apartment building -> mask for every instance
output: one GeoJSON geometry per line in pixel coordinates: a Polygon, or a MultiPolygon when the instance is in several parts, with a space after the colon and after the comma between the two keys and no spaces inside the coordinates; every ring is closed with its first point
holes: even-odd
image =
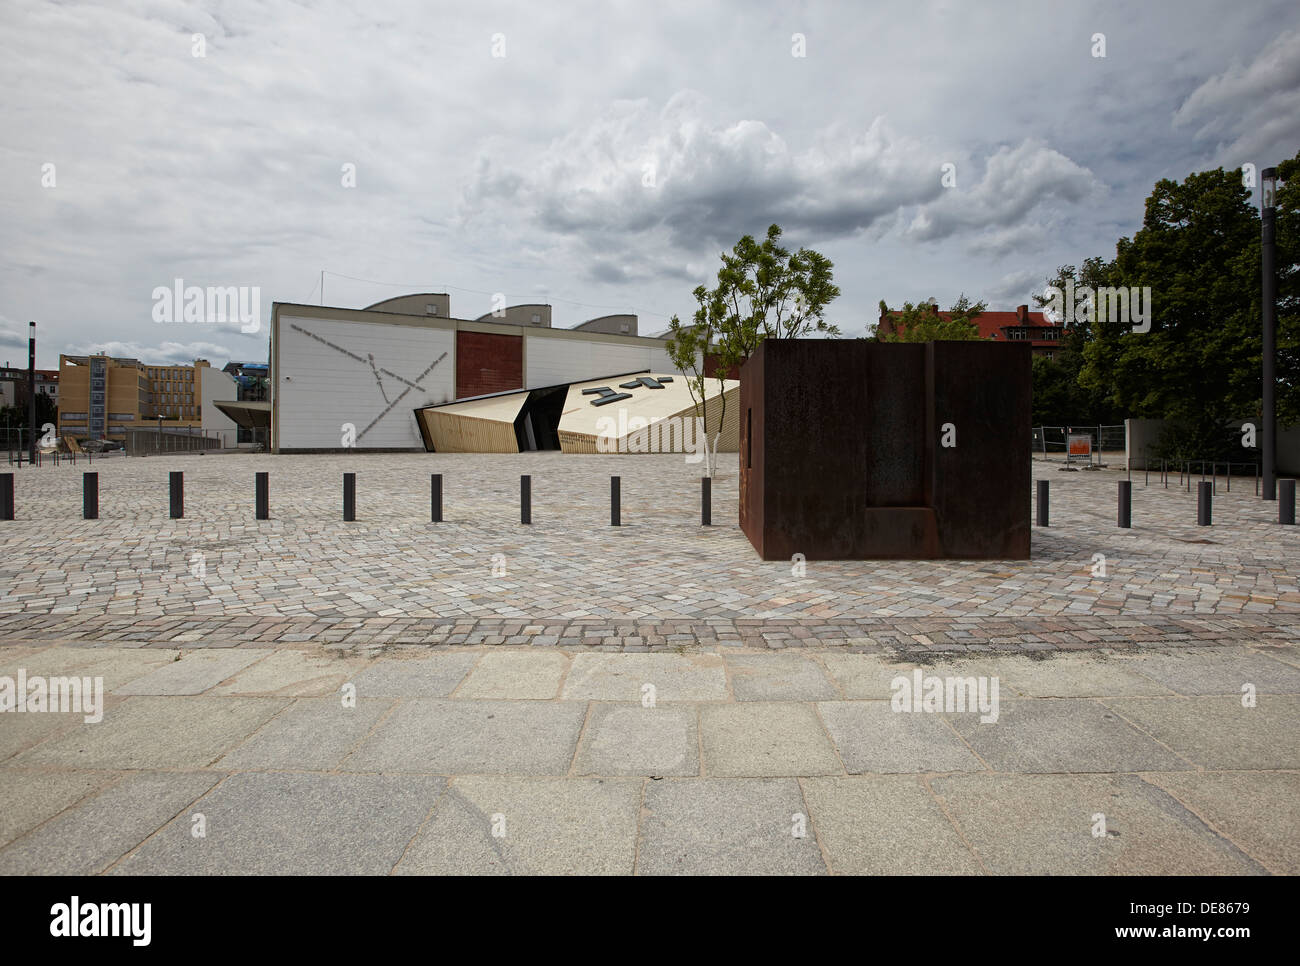
{"type": "Polygon", "coordinates": [[[58,382],[60,399],[59,434],[88,439],[107,438],[122,441],[128,427],[156,426],[161,419],[166,427],[229,431],[233,445],[234,424],[211,404],[213,399],[234,396],[234,381],[229,374],[212,368],[207,360],[196,360],[190,365],[169,364],[151,365],[136,359],[101,356],[61,356],[58,382]]]}
{"type": "Polygon", "coordinates": [[[60,355],[59,380],[59,435],[86,439],[111,439],[123,441],[126,426],[138,423],[148,403],[149,388],[142,364],[136,359],[111,357],[102,355],[80,356],[60,355]]]}
{"type": "MultiPolygon", "coordinates": [[[[4,369],[0,369],[0,405],[5,407],[23,405],[27,401],[28,371],[24,368],[13,368],[7,361],[4,369]]],[[[36,393],[47,397],[56,408],[58,404],[58,370],[35,369],[36,393]]]]}
{"type": "MultiPolygon", "coordinates": [[[[1034,355],[1042,355],[1048,358],[1052,357],[1065,333],[1064,327],[1055,325],[1041,311],[1031,312],[1028,305],[1019,305],[1015,311],[986,311],[974,319],[980,338],[994,341],[1029,342],[1034,355]]],[[[877,329],[877,338],[883,341],[884,335],[897,332],[898,310],[888,310],[881,315],[877,329]]],[[[936,315],[945,320],[950,319],[952,312],[940,311],[936,315]]]]}
{"type": "Polygon", "coordinates": [[[198,359],[191,365],[145,365],[144,369],[148,381],[150,398],[141,418],[157,420],[158,416],[168,420],[199,424],[202,418],[202,382],[205,370],[211,367],[206,360],[198,359]]]}

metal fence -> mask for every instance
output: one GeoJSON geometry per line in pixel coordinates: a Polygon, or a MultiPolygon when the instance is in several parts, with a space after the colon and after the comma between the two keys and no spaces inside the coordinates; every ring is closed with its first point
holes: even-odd
{"type": "Polygon", "coordinates": [[[176,427],[159,429],[142,427],[128,427],[125,435],[126,453],[130,456],[147,456],[164,454],[221,450],[224,444],[223,439],[218,431],[197,429],[193,427],[180,428],[176,427]]]}
{"type": "Polygon", "coordinates": [[[26,452],[29,438],[27,428],[7,426],[0,426],[0,444],[10,455],[11,460],[20,452],[26,452]]]}
{"type": "MultiPolygon", "coordinates": [[[[14,464],[21,460],[25,462],[29,459],[31,434],[27,427],[3,426],[0,429],[0,451],[4,452],[7,464],[14,464]]],[[[38,431],[36,438],[38,443],[45,437],[44,432],[38,431]]],[[[47,459],[57,455],[51,451],[43,454],[47,459]]],[[[38,444],[38,458],[42,455],[38,444]]],[[[67,447],[63,447],[65,454],[67,447]]]]}
{"type": "Polygon", "coordinates": [[[1093,453],[1112,452],[1124,452],[1126,448],[1126,432],[1124,424],[1114,425],[1087,425],[1037,426],[1032,428],[1032,453],[1037,458],[1067,460],[1067,437],[1073,435],[1089,435],[1092,440],[1093,453]]]}

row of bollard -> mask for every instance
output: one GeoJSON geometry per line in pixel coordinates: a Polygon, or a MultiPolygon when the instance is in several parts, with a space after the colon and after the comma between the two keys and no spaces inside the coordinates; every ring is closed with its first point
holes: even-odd
{"type": "MultiPolygon", "coordinates": [[[[1296,480],[1292,479],[1278,480],[1278,523],[1284,525],[1295,525],[1295,502],[1296,480]]],[[[1200,481],[1198,485],[1197,516],[1197,526],[1211,526],[1214,485],[1212,481],[1200,481]]],[[[1132,513],[1131,509],[1132,489],[1131,481],[1125,480],[1118,483],[1117,527],[1132,528],[1132,513]]],[[[1036,491],[1036,522],[1039,527],[1048,527],[1050,515],[1049,480],[1038,480],[1036,491]]]]}
{"type": "MultiPolygon", "coordinates": [[[[621,477],[613,476],[610,479],[610,526],[621,527],[621,477]]],[[[531,476],[521,475],[520,483],[521,524],[531,524],[531,476]]],[[[711,477],[701,477],[701,526],[711,526],[711,477]]],[[[435,474],[433,487],[435,498],[434,522],[441,522],[441,476],[435,474]]]]}
{"type": "MultiPolygon", "coordinates": [[[[99,509],[98,473],[86,471],[83,475],[83,519],[98,519],[99,509]]],[[[180,520],[184,515],[184,480],[182,471],[174,471],[169,474],[169,517],[180,520]]],[[[15,520],[14,474],[0,474],[0,520],[15,520]]],[[[255,476],[255,515],[258,520],[269,520],[269,473],[259,471],[255,476]]],[[[350,523],[356,521],[356,473],[343,473],[343,520],[350,523]]],[[[443,487],[441,474],[431,474],[430,522],[443,522],[443,487]]],[[[531,476],[523,474],[520,478],[520,524],[531,524],[531,476]]],[[[621,526],[621,477],[613,476],[611,480],[611,526],[621,526]]],[[[703,477],[701,483],[701,525],[711,526],[711,478],[703,477]]]]}
{"type": "MultiPolygon", "coordinates": [[[[1295,525],[1295,479],[1278,480],[1278,523],[1285,525],[1295,525]]],[[[83,475],[83,519],[99,519],[98,473],[86,471],[83,475]]],[[[182,472],[174,471],[169,474],[169,516],[174,519],[184,518],[184,481],[182,472]]],[[[0,474],[0,520],[15,520],[14,473],[0,474]]],[[[1118,483],[1117,527],[1132,528],[1132,481],[1125,480],[1118,483]]],[[[255,515],[258,520],[269,520],[269,473],[258,471],[255,475],[255,515]]],[[[1198,484],[1198,502],[1197,523],[1201,526],[1212,526],[1213,482],[1201,480],[1198,484]]],[[[1039,527],[1048,527],[1050,518],[1050,480],[1037,480],[1036,485],[1036,522],[1039,527]]],[[[356,473],[343,473],[343,521],[356,521],[356,473]]],[[[441,474],[431,474],[431,519],[434,523],[443,521],[443,490],[441,474]]],[[[520,478],[520,523],[531,525],[531,476],[523,474],[520,478]]],[[[613,476],[610,483],[610,526],[621,526],[621,477],[613,476]]],[[[705,476],[701,480],[701,525],[711,526],[711,479],[705,476]]]]}
{"type": "MultiPolygon", "coordinates": [[[[99,519],[99,474],[95,472],[83,472],[83,519],[99,519]]],[[[182,472],[174,471],[169,474],[169,517],[180,520],[184,515],[184,484],[182,472]]],[[[0,474],[0,520],[15,520],[14,477],[12,473],[0,474]]],[[[255,515],[258,520],[269,520],[269,472],[257,472],[255,476],[255,515]]]]}

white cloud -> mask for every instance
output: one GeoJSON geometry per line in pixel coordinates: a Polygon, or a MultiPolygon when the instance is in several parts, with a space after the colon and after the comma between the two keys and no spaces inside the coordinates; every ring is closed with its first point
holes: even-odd
{"type": "Polygon", "coordinates": [[[829,126],[804,150],[798,150],[764,122],[750,119],[719,119],[717,108],[697,92],[679,91],[657,112],[647,101],[621,102],[548,146],[541,154],[506,168],[481,156],[463,196],[463,212],[470,220],[495,203],[539,228],[564,236],[582,235],[592,249],[604,250],[613,236],[623,239],[664,228],[668,244],[690,252],[732,243],[743,234],[760,232],[775,221],[789,232],[824,238],[851,235],[895,216],[901,206],[932,198],[939,192],[936,157],[918,141],[895,134],[883,118],[876,118],[865,131],[829,126]]]}
{"type": "MultiPolygon", "coordinates": [[[[0,315],[0,348],[8,349],[10,348],[27,350],[29,342],[29,326],[0,315]]],[[[24,352],[23,364],[26,365],[26,356],[24,352]]]]}
{"type": "Polygon", "coordinates": [[[919,208],[906,232],[917,241],[930,241],[967,233],[980,233],[974,247],[994,255],[1004,255],[1016,248],[1027,249],[1037,246],[1045,227],[1041,224],[1027,224],[1029,217],[1055,206],[1079,204],[1100,187],[1092,173],[1057,151],[1035,139],[1027,139],[1014,148],[1002,146],[988,159],[981,179],[972,186],[964,188],[960,166],[956,187],[946,189],[936,200],[919,208]]]}
{"type": "Polygon", "coordinates": [[[123,358],[133,358],[145,363],[164,364],[189,364],[198,359],[206,359],[215,364],[220,359],[222,364],[233,356],[227,347],[211,343],[201,342],[182,343],[169,341],[156,345],[150,345],[134,342],[105,341],[70,346],[66,354],[73,355],[99,354],[123,358]]]}
{"type": "Polygon", "coordinates": [[[1300,29],[1292,29],[1278,35],[1245,66],[1239,60],[1227,69],[1207,79],[1190,94],[1173,115],[1173,127],[1194,128],[1193,135],[1199,139],[1216,139],[1217,159],[1226,166],[1237,167],[1244,163],[1255,163],[1259,169],[1285,159],[1259,157],[1260,152],[1280,140],[1294,141],[1300,129],[1300,29]]]}
{"type": "Polygon", "coordinates": [[[1037,311],[1031,295],[1043,289],[1043,273],[1032,269],[1005,274],[996,282],[987,287],[980,296],[994,311],[1004,305],[1013,305],[1028,304],[1032,310],[1037,311]]]}
{"type": "MultiPolygon", "coordinates": [[[[1261,168],[1295,152],[1295,49],[1293,0],[1263,0],[1253,16],[1222,17],[1221,0],[1155,0],[1116,12],[1109,0],[1019,6],[1013,18],[981,6],[934,2],[794,5],[758,0],[739,15],[733,7],[667,0],[654,7],[576,0],[561,18],[543,4],[463,4],[454,15],[417,0],[227,0],[150,0],[133,4],[10,3],[0,35],[0,131],[13,132],[0,155],[0,313],[39,322],[41,363],[70,347],[117,341],[150,356],[161,338],[226,346],[240,358],[264,357],[267,339],[223,329],[160,329],[151,322],[151,290],[178,277],[198,286],[260,286],[265,320],[272,301],[317,301],[319,273],[328,269],[325,302],[360,307],[405,289],[342,279],[410,280],[418,290],[451,290],[453,313],[476,316],[491,306],[474,292],[549,293],[559,312],[569,302],[627,307],[652,331],[665,314],[692,312],[691,287],[716,273],[718,252],[778,221],[791,245],[808,244],[834,258],[840,319],[874,318],[876,301],[983,291],[990,279],[1111,254],[1116,238],[1137,228],[1150,184],[1209,166],[1218,142],[1261,168]],[[1092,59],[1088,37],[1107,31],[1109,57],[1092,59]],[[958,189],[940,187],[942,163],[958,164],[958,189]],[[807,58],[789,56],[793,31],[808,37],[807,58]],[[191,57],[191,33],[207,34],[207,57],[191,57]],[[491,36],[506,34],[508,57],[491,57],[491,36]],[[41,186],[41,166],[57,164],[57,188],[41,186]],[[356,164],[357,187],[340,185],[342,164],[356,164]]],[[[573,309],[574,322],[602,310],[573,309]]]]}

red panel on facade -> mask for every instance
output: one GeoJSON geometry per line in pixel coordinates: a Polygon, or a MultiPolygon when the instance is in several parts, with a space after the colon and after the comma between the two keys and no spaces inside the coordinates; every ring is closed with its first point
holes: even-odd
{"type": "Polygon", "coordinates": [[[456,398],[462,398],[523,388],[523,354],[522,336],[491,334],[467,331],[456,331],[456,398]]]}
{"type": "Polygon", "coordinates": [[[721,374],[723,378],[730,380],[739,380],[739,366],[733,366],[724,373],[720,373],[721,368],[715,354],[709,353],[705,355],[705,376],[710,379],[717,378],[721,374]]]}

